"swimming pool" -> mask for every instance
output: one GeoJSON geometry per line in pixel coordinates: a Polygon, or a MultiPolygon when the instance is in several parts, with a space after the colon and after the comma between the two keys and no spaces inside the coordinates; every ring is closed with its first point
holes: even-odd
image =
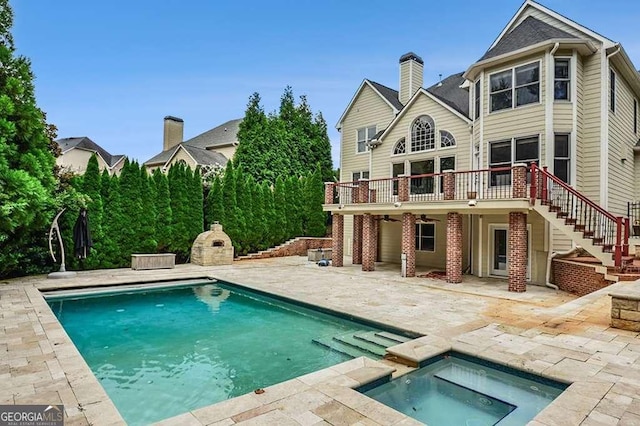
{"type": "Polygon", "coordinates": [[[52,310],[128,424],[148,424],[324,368],[358,356],[380,357],[386,347],[394,345],[409,338],[367,324],[331,315],[221,283],[207,284],[121,292],[117,288],[106,294],[82,294],[46,297],[52,310]]]}
{"type": "Polygon", "coordinates": [[[456,425],[477,426],[517,426],[526,424],[568,387],[563,384],[465,355],[456,353],[447,353],[431,359],[424,367],[384,384],[363,392],[364,394],[407,415],[432,426],[456,425]]]}

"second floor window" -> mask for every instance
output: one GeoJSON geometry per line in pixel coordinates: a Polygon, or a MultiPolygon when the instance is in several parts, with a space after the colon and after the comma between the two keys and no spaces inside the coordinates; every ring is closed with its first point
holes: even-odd
{"type": "Polygon", "coordinates": [[[570,185],[570,151],[569,134],[555,134],[554,143],[554,175],[566,183],[570,185]]]}
{"type": "Polygon", "coordinates": [[[454,137],[450,132],[446,131],[440,131],[441,140],[440,145],[441,148],[455,147],[456,146],[456,142],[454,137]]]}
{"type": "Polygon", "coordinates": [[[474,106],[475,119],[477,119],[480,117],[481,105],[481,80],[479,80],[475,83],[474,106]]]}
{"type": "Polygon", "coordinates": [[[529,64],[496,73],[490,76],[490,109],[492,112],[521,106],[528,104],[540,102],[540,90],[539,61],[529,64]]]}
{"type": "Polygon", "coordinates": [[[435,126],[431,117],[425,115],[417,118],[411,128],[411,152],[425,151],[435,149],[435,126]]]}
{"type": "Polygon", "coordinates": [[[376,132],[376,126],[372,126],[368,127],[357,129],[357,152],[359,153],[366,152],[368,149],[366,142],[370,141],[375,136],[376,132]]]}
{"type": "MultiPolygon", "coordinates": [[[[532,137],[518,138],[511,140],[495,142],[490,143],[489,165],[491,169],[496,168],[510,167],[514,164],[521,163],[525,163],[528,167],[534,162],[539,163],[539,139],[537,135],[532,137]]],[[[511,185],[511,169],[491,172],[490,182],[491,186],[506,185],[511,185]]],[[[527,181],[530,181],[529,171],[527,174],[527,181]]]]}
{"type": "Polygon", "coordinates": [[[570,93],[570,59],[555,59],[554,76],[554,100],[570,100],[569,92],[570,93]]]}
{"type": "MultiPolygon", "coordinates": [[[[410,179],[410,194],[434,194],[434,176],[422,176],[422,177],[410,179]]],[[[410,172],[411,176],[423,175],[428,174],[433,174],[435,171],[435,159],[427,159],[429,160],[418,161],[410,163],[410,172]]]]}
{"type": "Polygon", "coordinates": [[[352,181],[355,182],[359,181],[361,179],[369,179],[369,171],[359,171],[357,172],[353,172],[352,175],[352,181]]]}

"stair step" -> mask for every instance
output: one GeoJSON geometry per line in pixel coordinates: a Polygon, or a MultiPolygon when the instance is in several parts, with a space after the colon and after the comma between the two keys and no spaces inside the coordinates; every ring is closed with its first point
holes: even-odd
{"type": "Polygon", "coordinates": [[[355,336],[348,334],[347,335],[337,336],[333,337],[333,341],[334,340],[348,346],[350,346],[356,349],[371,355],[382,357],[386,354],[385,348],[379,346],[373,343],[368,342],[360,339],[355,338],[355,336]]]}
{"type": "Polygon", "coordinates": [[[356,358],[367,355],[360,351],[355,348],[341,343],[330,338],[320,338],[316,339],[312,339],[313,343],[324,347],[333,351],[352,358],[356,358]]]}
{"type": "Polygon", "coordinates": [[[613,251],[613,245],[609,244],[603,244],[602,247],[602,251],[608,253],[614,252],[613,251]]]}
{"type": "Polygon", "coordinates": [[[557,217],[560,218],[567,218],[569,214],[566,212],[560,211],[557,213],[557,217]]]}
{"type": "Polygon", "coordinates": [[[382,331],[384,332],[380,332],[374,333],[378,336],[394,341],[398,343],[404,343],[409,341],[412,340],[411,338],[393,333],[382,331]]]}
{"type": "Polygon", "coordinates": [[[586,238],[590,238],[594,236],[594,231],[586,230],[583,231],[583,236],[586,238]]]}
{"type": "Polygon", "coordinates": [[[560,212],[561,210],[562,209],[558,206],[550,205],[549,207],[549,211],[552,212],[560,212]]]}
{"type": "Polygon", "coordinates": [[[574,226],[574,230],[578,232],[581,232],[585,230],[586,226],[583,224],[577,224],[574,226]]]}
{"type": "Polygon", "coordinates": [[[397,345],[400,342],[381,336],[373,331],[370,332],[362,333],[354,335],[355,338],[369,342],[377,345],[381,347],[386,348],[397,345]]]}
{"type": "Polygon", "coordinates": [[[566,218],[565,220],[565,224],[568,225],[575,225],[577,221],[577,219],[575,218],[566,218]]]}
{"type": "Polygon", "coordinates": [[[604,239],[605,238],[599,237],[593,237],[592,240],[594,245],[599,245],[603,243],[604,239]]]}

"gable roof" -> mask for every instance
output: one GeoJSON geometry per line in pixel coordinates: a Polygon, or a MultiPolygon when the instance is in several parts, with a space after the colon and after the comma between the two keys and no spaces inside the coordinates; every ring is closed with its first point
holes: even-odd
{"type": "Polygon", "coordinates": [[[63,154],[72,149],[77,148],[93,152],[101,157],[109,167],[112,167],[124,158],[124,155],[112,155],[96,143],[86,136],[81,137],[75,137],[63,138],[56,140],[63,154]]]}
{"type": "Polygon", "coordinates": [[[569,33],[537,19],[529,15],[516,27],[511,31],[501,37],[496,44],[487,51],[477,62],[518,50],[547,40],[556,39],[577,39],[579,38],[569,33]]]}
{"type": "Polygon", "coordinates": [[[465,79],[462,72],[451,75],[440,82],[426,89],[430,93],[440,100],[456,110],[466,117],[469,117],[469,93],[468,88],[463,88],[459,87],[465,82],[465,79]]]}
{"type": "Polygon", "coordinates": [[[395,115],[401,110],[403,106],[398,99],[398,92],[388,87],[365,78],[356,91],[351,100],[336,124],[336,128],[340,129],[343,121],[345,117],[362,91],[366,86],[370,87],[393,111],[395,115]]]}
{"type": "Polygon", "coordinates": [[[186,144],[182,144],[182,148],[189,153],[198,165],[205,165],[218,164],[224,166],[227,164],[228,160],[224,155],[218,152],[213,150],[209,150],[192,146],[186,144]]]}
{"type": "Polygon", "coordinates": [[[216,127],[198,135],[188,140],[183,142],[183,144],[205,149],[208,148],[213,148],[237,143],[237,135],[239,128],[239,126],[243,119],[232,119],[216,127]]]}

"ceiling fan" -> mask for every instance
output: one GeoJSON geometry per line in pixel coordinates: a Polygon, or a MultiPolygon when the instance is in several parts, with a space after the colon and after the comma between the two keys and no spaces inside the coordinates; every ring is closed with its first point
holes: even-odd
{"type": "Polygon", "coordinates": [[[385,215],[376,219],[377,220],[381,220],[384,222],[397,222],[401,220],[397,219],[391,218],[390,217],[389,215],[385,215]]]}
{"type": "Polygon", "coordinates": [[[441,220],[437,219],[428,217],[424,214],[421,214],[419,220],[421,222],[429,223],[432,222],[438,222],[441,220]]]}

